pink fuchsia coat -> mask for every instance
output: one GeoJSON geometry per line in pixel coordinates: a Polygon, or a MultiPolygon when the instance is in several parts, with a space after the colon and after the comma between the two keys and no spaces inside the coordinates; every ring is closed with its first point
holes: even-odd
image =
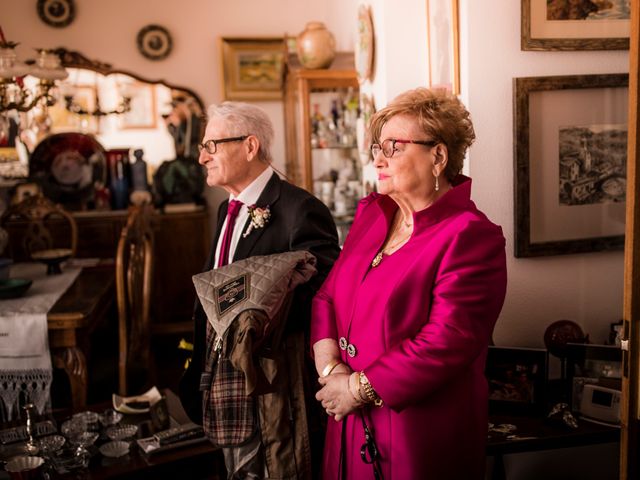
{"type": "MultiPolygon", "coordinates": [[[[322,339],[344,337],[358,349],[354,358],[341,351],[343,361],[356,371],[363,370],[384,403],[382,407],[365,410],[379,450],[384,479],[481,479],[484,475],[485,446],[487,434],[487,384],[484,374],[486,355],[493,328],[503,304],[506,288],[505,241],[500,227],[492,224],[470,199],[471,179],[459,175],[455,187],[429,208],[414,213],[414,231],[408,243],[373,269],[369,266],[383,244],[397,207],[394,201],[383,195],[373,194],[362,200],[340,257],[313,302],[311,333],[312,344],[322,339]]],[[[340,460],[343,447],[346,479],[373,479],[373,468],[361,460],[360,449],[365,440],[360,416],[354,413],[339,423],[329,418],[324,452],[323,475],[324,480],[341,478],[340,460]]]]}

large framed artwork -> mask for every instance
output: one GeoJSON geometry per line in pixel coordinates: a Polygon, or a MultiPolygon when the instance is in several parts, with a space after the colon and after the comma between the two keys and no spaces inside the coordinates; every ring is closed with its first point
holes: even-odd
{"type": "Polygon", "coordinates": [[[514,245],[516,258],[622,249],[624,244],[627,147],[628,74],[605,74],[601,75],[587,75],[514,78],[514,149],[515,157],[514,188],[515,238],[514,245]]]}
{"type": "Polygon", "coordinates": [[[569,2],[565,0],[521,0],[521,50],[596,50],[629,49],[630,21],[630,12],[631,0],[583,0],[576,2],[569,2]]]}
{"type": "Polygon", "coordinates": [[[426,0],[429,65],[429,87],[434,88],[444,88],[456,94],[460,94],[459,47],[459,27],[458,0],[426,0]]]}
{"type": "Polygon", "coordinates": [[[229,100],[276,100],[282,98],[282,84],[285,46],[283,38],[275,37],[267,38],[222,38],[222,65],[224,92],[224,97],[229,100]]]}

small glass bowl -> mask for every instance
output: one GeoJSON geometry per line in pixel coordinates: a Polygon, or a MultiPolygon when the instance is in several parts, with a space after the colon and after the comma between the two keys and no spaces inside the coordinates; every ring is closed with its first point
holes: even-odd
{"type": "Polygon", "coordinates": [[[107,409],[99,416],[100,422],[103,426],[103,427],[107,428],[118,424],[123,418],[123,414],[113,409],[107,409]]]}
{"type": "Polygon", "coordinates": [[[84,432],[75,439],[70,441],[70,442],[78,445],[84,448],[93,445],[98,438],[99,434],[95,432],[84,432]]]}
{"type": "Polygon", "coordinates": [[[84,421],[87,425],[89,430],[93,430],[92,426],[97,426],[98,422],[99,422],[100,416],[97,412],[89,411],[85,411],[76,414],[72,416],[72,419],[80,419],[84,421]]]}
{"type": "Polygon", "coordinates": [[[106,431],[107,436],[112,440],[123,440],[132,437],[136,435],[138,430],[138,425],[125,424],[123,425],[118,425],[111,427],[109,427],[106,431]]]}
{"type": "Polygon", "coordinates": [[[129,453],[129,449],[130,445],[129,442],[119,440],[115,440],[106,443],[99,447],[100,453],[106,457],[117,458],[125,455],[129,453]]]}
{"type": "Polygon", "coordinates": [[[18,456],[9,461],[5,466],[5,471],[14,473],[18,472],[25,472],[38,469],[44,464],[44,460],[42,457],[34,456],[18,456]]]}
{"type": "Polygon", "coordinates": [[[61,435],[53,434],[54,435],[49,435],[36,440],[36,444],[40,450],[41,453],[46,456],[54,453],[60,450],[64,445],[66,441],[65,437],[61,435]]]}
{"type": "Polygon", "coordinates": [[[87,424],[81,417],[75,417],[62,423],[60,431],[68,440],[79,437],[83,433],[87,431],[87,424]]]}
{"type": "Polygon", "coordinates": [[[87,467],[89,462],[89,455],[78,455],[77,448],[65,447],[55,454],[51,459],[51,464],[58,473],[65,473],[87,467]]]}

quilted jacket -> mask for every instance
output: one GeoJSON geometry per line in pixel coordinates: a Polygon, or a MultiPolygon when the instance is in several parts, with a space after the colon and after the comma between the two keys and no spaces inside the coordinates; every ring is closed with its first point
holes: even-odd
{"type": "Polygon", "coordinates": [[[251,257],[192,277],[195,288],[208,319],[206,368],[201,387],[203,391],[204,428],[213,443],[223,446],[239,445],[251,438],[255,429],[259,426],[269,478],[310,478],[310,451],[303,386],[305,348],[302,332],[283,334],[294,288],[306,282],[316,273],[314,256],[304,250],[271,255],[251,257]]]}

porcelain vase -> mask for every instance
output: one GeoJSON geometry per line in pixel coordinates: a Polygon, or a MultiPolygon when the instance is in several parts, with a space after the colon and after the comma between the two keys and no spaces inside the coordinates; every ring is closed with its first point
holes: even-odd
{"type": "Polygon", "coordinates": [[[310,22],[306,24],[305,30],[300,33],[297,37],[297,51],[300,62],[305,68],[316,69],[328,68],[331,64],[336,55],[335,46],[335,39],[332,33],[326,29],[325,25],[321,22],[310,22]]]}

